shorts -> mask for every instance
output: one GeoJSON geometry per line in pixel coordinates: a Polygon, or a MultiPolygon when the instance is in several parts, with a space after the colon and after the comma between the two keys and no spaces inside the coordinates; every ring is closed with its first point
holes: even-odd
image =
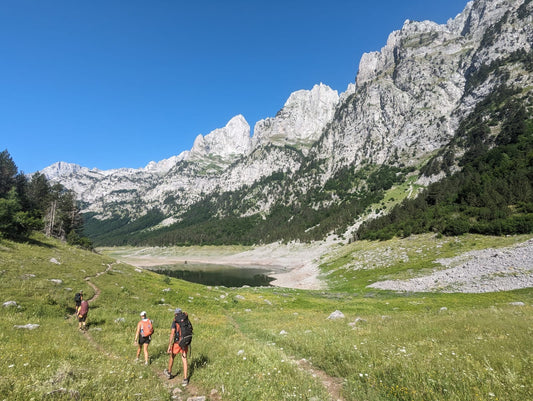
{"type": "Polygon", "coordinates": [[[78,318],[79,322],[85,322],[87,317],[87,314],[83,315],[79,315],[78,318]]]}
{"type": "Polygon", "coordinates": [[[141,335],[138,340],[139,345],[148,344],[149,344],[151,340],[151,336],[149,336],[145,337],[141,335]]]}
{"type": "Polygon", "coordinates": [[[172,354],[175,355],[179,353],[181,353],[184,355],[186,355],[188,351],[188,346],[185,347],[185,349],[182,349],[179,345],[178,343],[174,343],[172,347],[172,354]]]}

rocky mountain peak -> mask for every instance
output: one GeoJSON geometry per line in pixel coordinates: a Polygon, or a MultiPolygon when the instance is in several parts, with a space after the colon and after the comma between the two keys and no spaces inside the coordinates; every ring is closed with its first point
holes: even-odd
{"type": "Polygon", "coordinates": [[[228,122],[225,127],[216,129],[204,136],[198,135],[195,140],[189,155],[188,159],[193,160],[208,156],[220,157],[224,159],[233,159],[249,152],[251,144],[250,135],[250,126],[242,115],[237,115],[228,122]]]}
{"type": "Polygon", "coordinates": [[[73,175],[84,168],[76,164],[61,161],[53,164],[47,167],[40,171],[49,181],[57,177],[73,175]]]}
{"type": "Polygon", "coordinates": [[[332,120],[339,98],[338,92],[321,83],[310,90],[300,90],[292,93],[283,107],[274,118],[267,118],[256,123],[254,129],[254,135],[252,139],[252,146],[255,147],[271,143],[278,145],[291,145],[300,144],[307,145],[316,141],[327,123],[332,120]]]}
{"type": "Polygon", "coordinates": [[[251,191],[246,199],[236,207],[242,215],[266,214],[282,195],[285,203],[299,198],[297,191],[304,193],[326,182],[345,167],[356,170],[365,165],[418,166],[449,142],[462,120],[501,83],[524,88],[532,87],[530,72],[519,63],[507,65],[507,74],[489,78],[469,88],[469,78],[482,66],[488,66],[497,59],[503,60],[517,50],[530,52],[533,41],[533,3],[529,0],[476,0],[467,4],[463,12],[442,25],[429,21],[406,21],[401,29],[391,33],[382,50],[362,55],[356,80],[341,95],[324,84],[315,85],[311,90],[302,90],[292,93],[276,116],[255,123],[254,134],[250,139],[250,127],[242,115],[235,116],[224,127],[197,137],[191,150],[157,163],[152,162],[143,169],[125,169],[102,171],[61,163],[46,168],[50,176],[61,171],[65,172],[58,181],[76,192],[87,207],[84,212],[93,211],[102,219],[129,213],[132,221],[147,210],[156,209],[178,221],[187,208],[213,193],[223,194],[230,191],[251,191]],[[309,160],[321,168],[299,169],[310,165],[309,160]],[[293,180],[286,187],[282,180],[293,180]]]}

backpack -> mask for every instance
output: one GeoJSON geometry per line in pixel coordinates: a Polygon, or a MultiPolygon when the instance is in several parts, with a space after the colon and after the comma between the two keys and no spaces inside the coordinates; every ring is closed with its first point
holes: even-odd
{"type": "Polygon", "coordinates": [[[84,299],[81,303],[80,307],[78,311],[78,315],[81,316],[87,315],[89,308],[88,302],[85,300],[84,299]]]}
{"type": "Polygon", "coordinates": [[[141,320],[141,334],[143,337],[147,337],[153,334],[154,331],[153,324],[151,320],[147,319],[148,320],[141,320]]]}
{"type": "Polygon", "coordinates": [[[74,299],[77,304],[81,302],[81,295],[80,293],[76,293],[74,299]]]}
{"type": "Polygon", "coordinates": [[[182,312],[176,315],[175,320],[176,324],[176,328],[180,330],[176,330],[174,342],[179,344],[180,348],[184,349],[191,343],[192,339],[193,331],[193,327],[189,319],[187,314],[182,312]]]}

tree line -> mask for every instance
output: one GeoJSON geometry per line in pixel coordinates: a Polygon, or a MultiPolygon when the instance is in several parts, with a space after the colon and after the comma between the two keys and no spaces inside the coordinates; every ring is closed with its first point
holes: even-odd
{"type": "MultiPolygon", "coordinates": [[[[433,232],[449,235],[458,235],[469,232],[496,235],[527,233],[533,232],[533,126],[532,113],[533,95],[528,88],[506,86],[512,70],[521,68],[529,74],[533,72],[533,52],[519,50],[505,58],[494,60],[491,64],[467,71],[466,94],[473,94],[487,80],[500,83],[491,93],[478,103],[474,111],[462,121],[453,139],[420,169],[421,175],[432,176],[444,173],[447,177],[430,185],[416,199],[406,199],[382,217],[362,224],[353,239],[383,239],[420,233],[433,232]]],[[[106,220],[86,216],[86,232],[99,245],[126,245],[257,244],[278,241],[316,241],[334,233],[341,236],[360,217],[385,207],[384,196],[391,187],[401,184],[414,169],[405,167],[398,156],[392,157],[388,165],[375,165],[365,160],[343,168],[322,185],[316,181],[316,171],[323,171],[325,161],[304,158],[295,153],[295,157],[301,157],[302,167],[295,174],[279,171],[237,191],[213,193],[183,211],[179,210],[179,221],[172,225],[154,229],[165,217],[159,210],[153,210],[133,221],[126,212],[106,220]],[[267,213],[259,211],[261,203],[269,205],[267,213]]],[[[170,208],[174,202],[174,197],[168,197],[165,202],[170,208]]]]}
{"type": "Polygon", "coordinates": [[[166,217],[159,210],[152,210],[132,222],[127,215],[117,216],[104,220],[96,219],[86,215],[86,232],[94,241],[96,245],[140,245],[159,246],[178,245],[182,246],[207,244],[216,245],[242,244],[249,245],[279,241],[288,242],[295,240],[308,242],[322,239],[332,232],[342,235],[353,221],[370,207],[382,201],[386,191],[394,185],[401,184],[412,169],[382,165],[369,165],[363,168],[345,167],[326,182],[324,188],[299,189],[298,178],[278,172],[240,190],[210,194],[193,205],[180,216],[180,221],[169,226],[151,229],[166,217]],[[277,200],[267,214],[242,215],[264,196],[264,192],[275,195],[277,200]]]}
{"type": "Polygon", "coordinates": [[[19,171],[7,149],[0,153],[0,237],[16,240],[27,240],[33,231],[40,231],[48,236],[58,238],[72,245],[76,245],[88,249],[92,249],[92,242],[87,238],[82,236],[83,230],[83,219],[77,204],[74,193],[58,183],[51,184],[42,173],[36,173],[29,177],[19,171]]]}

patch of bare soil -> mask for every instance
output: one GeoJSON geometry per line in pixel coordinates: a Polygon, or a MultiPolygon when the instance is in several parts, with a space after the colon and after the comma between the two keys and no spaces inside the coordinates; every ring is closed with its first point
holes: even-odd
{"type": "Polygon", "coordinates": [[[327,375],[325,372],[315,368],[312,365],[307,359],[301,359],[296,361],[297,365],[303,370],[307,372],[319,380],[322,384],[328,391],[331,396],[331,400],[341,401],[345,401],[341,394],[344,380],[342,378],[338,378],[327,375]]]}

